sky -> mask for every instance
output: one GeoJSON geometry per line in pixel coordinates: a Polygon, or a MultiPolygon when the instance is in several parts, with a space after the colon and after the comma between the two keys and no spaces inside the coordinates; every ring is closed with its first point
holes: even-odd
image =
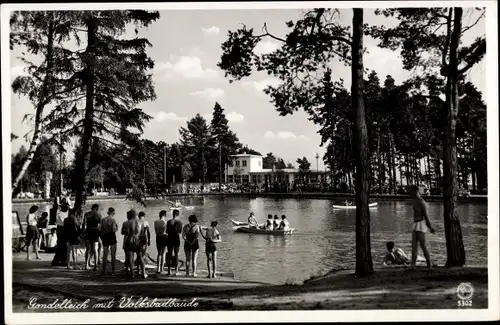
{"type": "MultiPolygon", "coordinates": [[[[289,29],[285,25],[286,21],[299,19],[301,15],[301,10],[186,10],[172,11],[162,10],[159,19],[148,28],[140,31],[140,35],[149,39],[153,46],[147,52],[155,62],[153,73],[157,97],[156,101],[140,104],[141,108],[154,118],[145,126],[143,137],[155,141],[175,142],[179,140],[179,128],[198,113],[210,120],[215,101],[224,108],[231,129],[237,134],[241,142],[264,154],[271,152],[289,162],[295,163],[297,158],[305,156],[316,168],[316,152],[322,157],[326,149],[320,147],[321,138],[318,134],[318,127],[308,120],[306,114],[300,111],[282,118],[270,102],[270,98],[262,91],[265,86],[277,82],[264,74],[257,73],[246,79],[230,84],[216,65],[222,53],[221,44],[226,40],[228,30],[235,30],[243,24],[260,31],[265,21],[269,31],[278,36],[284,36],[289,29]]],[[[382,81],[390,74],[399,84],[411,74],[403,69],[398,52],[377,48],[375,40],[365,37],[364,44],[368,51],[364,57],[365,68],[376,71],[382,81]]],[[[26,99],[12,93],[11,112],[12,132],[20,137],[12,143],[12,152],[16,153],[21,145],[28,145],[22,136],[29,132],[31,124],[22,121],[25,114],[34,112],[32,104],[26,99]]],[[[484,61],[471,70],[468,77],[485,96],[486,86],[485,65],[484,61]]],[[[334,79],[343,79],[346,88],[350,89],[350,68],[336,62],[332,66],[334,79]]],[[[24,70],[22,63],[18,58],[22,52],[16,49],[11,52],[11,81],[24,70]]],[[[476,37],[485,34],[485,24],[483,20],[463,36],[463,43],[468,44],[476,37]]],[[[378,25],[392,23],[384,18],[375,16],[371,10],[365,10],[365,23],[378,25]]],[[[260,53],[267,53],[277,48],[278,44],[270,40],[262,40],[255,49],[260,53]]],[[[352,17],[351,10],[341,10],[341,21],[350,25],[352,17]]],[[[474,17],[469,17],[466,11],[463,24],[474,21],[474,17]]],[[[319,170],[325,167],[319,158],[319,170]]]]}

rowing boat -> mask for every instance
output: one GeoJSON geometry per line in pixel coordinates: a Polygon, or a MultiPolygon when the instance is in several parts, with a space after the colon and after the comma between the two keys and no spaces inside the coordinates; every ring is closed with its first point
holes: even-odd
{"type": "MultiPolygon", "coordinates": [[[[336,209],[356,209],[356,205],[333,205],[333,208],[336,209]]],[[[369,208],[376,208],[378,207],[378,203],[370,203],[369,206],[369,208]]]]}
{"type": "Polygon", "coordinates": [[[279,235],[291,235],[295,229],[293,228],[288,229],[290,230],[268,230],[256,228],[252,228],[245,226],[240,226],[235,228],[236,231],[239,232],[257,234],[279,235]]]}
{"type": "Polygon", "coordinates": [[[170,207],[170,210],[194,210],[194,206],[183,206],[177,207],[173,206],[175,207],[170,207]]]}
{"type": "Polygon", "coordinates": [[[248,226],[248,223],[244,222],[237,221],[233,220],[230,221],[232,222],[234,226],[248,226]]]}

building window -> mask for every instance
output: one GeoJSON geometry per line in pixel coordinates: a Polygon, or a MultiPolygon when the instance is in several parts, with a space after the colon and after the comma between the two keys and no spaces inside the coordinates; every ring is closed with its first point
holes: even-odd
{"type": "Polygon", "coordinates": [[[238,160],[236,160],[235,165],[237,167],[241,166],[240,165],[240,161],[238,160]]]}
{"type": "Polygon", "coordinates": [[[257,175],[252,175],[252,183],[257,183],[257,175]]]}
{"type": "Polygon", "coordinates": [[[249,175],[242,175],[243,177],[242,176],[243,183],[249,183],[249,175]]]}
{"type": "Polygon", "coordinates": [[[231,183],[233,182],[233,175],[228,175],[228,182],[231,183]]]}
{"type": "Polygon", "coordinates": [[[245,160],[242,161],[242,166],[245,167],[247,166],[247,161],[245,160]]]}
{"type": "Polygon", "coordinates": [[[260,183],[262,182],[262,178],[261,175],[257,175],[257,182],[260,183]]]}

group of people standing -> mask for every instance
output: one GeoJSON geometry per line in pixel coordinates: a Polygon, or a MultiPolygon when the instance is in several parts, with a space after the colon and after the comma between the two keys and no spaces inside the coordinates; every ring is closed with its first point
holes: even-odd
{"type": "Polygon", "coordinates": [[[154,225],[158,255],[157,258],[157,273],[164,273],[164,267],[166,263],[167,275],[171,275],[171,269],[175,268],[174,276],[178,274],[180,265],[178,257],[181,244],[181,236],[184,242],[184,250],[186,259],[185,264],[185,276],[197,276],[197,259],[200,246],[199,241],[200,235],[205,241],[205,248],[207,259],[208,278],[216,278],[216,265],[217,249],[216,244],[222,240],[219,232],[217,228],[218,222],[213,220],[209,228],[203,227],[199,225],[196,215],[189,215],[187,224],[183,225],[179,218],[180,213],[178,209],[172,210],[172,218],[167,221],[166,218],[167,212],[163,209],[159,214],[159,219],[155,221],[154,225]]]}
{"type": "Polygon", "coordinates": [[[253,212],[251,212],[248,218],[248,223],[250,228],[251,227],[267,230],[282,230],[286,231],[290,229],[289,221],[287,219],[285,215],[282,215],[280,220],[277,214],[273,216],[272,214],[268,214],[268,218],[265,224],[259,225],[258,221],[257,221],[253,212]]]}
{"type": "MultiPolygon", "coordinates": [[[[94,204],[89,212],[80,217],[78,212],[71,207],[71,202],[65,198],[58,202],[56,217],[56,225],[57,245],[51,266],[66,266],[69,270],[73,261],[73,267],[77,268],[77,258],[79,251],[84,245],[85,253],[85,269],[93,268],[95,272],[101,262],[101,250],[103,250],[102,263],[102,275],[107,273],[108,255],[111,255],[111,274],[115,275],[118,224],[115,219],[115,209],[110,207],[107,212],[107,216],[102,218],[99,212],[99,204],[94,204]]],[[[159,214],[159,219],[155,221],[154,226],[158,254],[157,259],[157,273],[163,273],[166,265],[167,275],[171,275],[171,269],[175,268],[174,276],[178,274],[180,265],[178,257],[182,237],[184,244],[186,276],[197,276],[197,258],[199,250],[199,237],[204,238],[207,258],[208,277],[216,278],[216,262],[217,250],[216,243],[221,242],[221,237],[217,227],[217,221],[212,221],[210,228],[199,226],[196,215],[190,215],[188,219],[189,223],[183,225],[179,219],[180,213],[176,208],[172,213],[172,219],[166,220],[168,211],[162,210],[159,214]]],[[[127,220],[122,224],[121,231],[123,238],[123,248],[125,252],[125,271],[133,278],[136,273],[146,278],[147,249],[151,244],[151,235],[149,223],[146,219],[146,213],[142,211],[138,213],[133,209],[127,212],[127,220]],[[136,267],[138,272],[133,272],[136,267]]],[[[36,258],[40,259],[39,254],[40,220],[45,220],[46,216],[37,217],[38,206],[32,206],[27,217],[27,225],[28,259],[30,259],[30,245],[34,247],[36,258]]]]}

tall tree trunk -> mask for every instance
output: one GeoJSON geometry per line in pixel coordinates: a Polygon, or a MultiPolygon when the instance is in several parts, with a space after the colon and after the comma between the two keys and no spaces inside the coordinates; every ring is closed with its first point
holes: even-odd
{"type": "Polygon", "coordinates": [[[47,70],[41,91],[42,95],[35,109],[35,116],[33,137],[26,155],[23,160],[22,165],[12,184],[12,195],[13,197],[19,193],[18,187],[21,180],[28,169],[35,155],[37,149],[40,143],[42,131],[42,121],[44,108],[49,103],[49,99],[53,84],[52,78],[53,76],[52,70],[53,66],[53,50],[55,29],[54,26],[53,14],[49,12],[50,17],[47,34],[47,47],[46,60],[47,64],[46,68],[47,70]]]}
{"type": "Polygon", "coordinates": [[[378,177],[379,193],[382,194],[383,190],[383,179],[382,174],[383,176],[382,163],[382,159],[380,149],[380,128],[377,133],[377,155],[378,173],[378,177]]]}
{"type": "Polygon", "coordinates": [[[417,159],[417,158],[414,154],[413,159],[414,163],[415,179],[417,186],[420,186],[420,178],[421,168],[420,159],[417,159]]]}
{"type": "Polygon", "coordinates": [[[394,136],[395,135],[391,134],[391,140],[392,146],[391,144],[392,150],[392,164],[393,182],[394,182],[393,185],[394,195],[397,191],[397,187],[396,168],[396,158],[395,145],[394,136]]]}
{"type": "Polygon", "coordinates": [[[427,177],[429,190],[429,192],[432,187],[432,175],[430,160],[430,156],[427,156],[427,177]]]}
{"type": "Polygon", "coordinates": [[[389,150],[387,156],[388,165],[389,173],[389,194],[393,194],[394,192],[394,187],[393,170],[394,162],[392,152],[392,142],[390,137],[389,139],[389,150]]]}
{"type": "Polygon", "coordinates": [[[443,186],[442,178],[441,165],[441,159],[439,155],[436,158],[436,177],[437,175],[436,185],[439,189],[440,188],[443,186]]]}
{"type": "Polygon", "coordinates": [[[97,42],[97,22],[91,17],[87,22],[88,38],[88,42],[86,50],[87,54],[90,54],[86,62],[85,72],[84,74],[86,89],[86,100],[85,113],[83,127],[83,133],[81,139],[82,150],[81,151],[81,156],[77,158],[76,169],[76,176],[78,180],[77,185],[74,209],[81,212],[86,199],[87,191],[89,180],[88,174],[91,157],[93,131],[94,97],[94,73],[95,65],[93,53],[97,42]]]}
{"type": "Polygon", "coordinates": [[[475,150],[475,138],[473,135],[472,140],[471,161],[471,169],[472,183],[472,187],[473,191],[476,191],[476,169],[475,150]]]}
{"type": "Polygon", "coordinates": [[[460,42],[461,30],[462,26],[461,22],[463,9],[459,7],[454,7],[454,22],[450,45],[449,64],[446,87],[446,101],[447,123],[444,137],[443,156],[444,190],[443,200],[444,206],[444,221],[447,252],[447,256],[446,267],[465,265],[465,252],[464,248],[460,221],[455,209],[457,196],[457,154],[456,131],[456,122],[459,102],[458,99],[458,69],[457,50],[460,42]]]}
{"type": "Polygon", "coordinates": [[[355,142],[356,142],[355,158],[356,174],[355,178],[356,200],[356,275],[363,276],[373,273],[373,264],[371,254],[370,231],[370,218],[368,204],[369,200],[370,178],[368,135],[366,121],[364,100],[363,83],[363,9],[355,8],[353,12],[352,62],[352,89],[351,93],[352,99],[352,106],[356,114],[355,142]]]}

